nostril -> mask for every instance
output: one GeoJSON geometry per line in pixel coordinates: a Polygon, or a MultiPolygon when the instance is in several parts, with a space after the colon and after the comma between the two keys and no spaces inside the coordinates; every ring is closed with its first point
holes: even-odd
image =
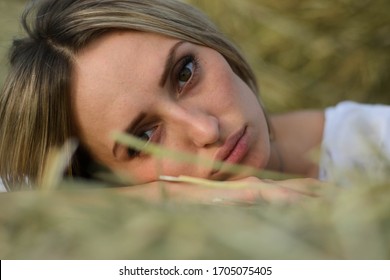
{"type": "Polygon", "coordinates": [[[213,116],[204,116],[197,119],[195,123],[193,123],[192,128],[192,139],[196,146],[201,147],[217,143],[220,139],[220,130],[219,123],[218,119],[213,116]]]}

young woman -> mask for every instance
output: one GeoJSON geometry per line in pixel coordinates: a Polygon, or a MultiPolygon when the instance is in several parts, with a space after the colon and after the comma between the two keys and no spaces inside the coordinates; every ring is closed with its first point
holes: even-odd
{"type": "MultiPolygon", "coordinates": [[[[32,185],[42,178],[50,149],[62,146],[69,138],[78,138],[80,145],[67,172],[69,176],[91,176],[89,168],[93,162],[128,175],[138,184],[158,182],[162,176],[177,176],[184,175],[215,180],[239,180],[254,183],[262,181],[252,177],[248,178],[203,165],[179,162],[170,158],[158,159],[114,141],[111,133],[117,131],[131,134],[141,139],[174,150],[192,154],[196,157],[230,163],[297,174],[307,177],[328,176],[332,153],[325,140],[326,152],[321,160],[320,172],[317,164],[307,156],[310,151],[321,146],[327,131],[336,129],[337,120],[327,128],[323,111],[306,111],[270,117],[265,112],[258,96],[257,83],[250,67],[236,48],[202,13],[187,4],[171,0],[68,0],[56,1],[38,1],[37,6],[28,8],[23,16],[23,24],[28,36],[14,41],[10,56],[11,68],[0,98],[0,176],[8,189],[32,185]]],[[[353,107],[361,108],[361,104],[341,104],[337,112],[353,107]]],[[[383,111],[389,118],[389,110],[384,106],[383,111]]],[[[383,136],[383,128],[376,132],[383,136]]]]}

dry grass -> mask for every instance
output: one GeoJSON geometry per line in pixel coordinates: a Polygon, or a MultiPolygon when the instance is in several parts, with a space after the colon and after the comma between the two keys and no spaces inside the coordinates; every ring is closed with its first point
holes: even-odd
{"type": "Polygon", "coordinates": [[[342,100],[349,99],[369,103],[379,102],[387,104],[390,102],[390,14],[390,2],[385,0],[367,1],[345,0],[289,0],[283,1],[261,0],[229,0],[223,1],[189,0],[193,3],[205,10],[217,23],[242,49],[255,69],[261,85],[261,95],[270,111],[284,111],[296,108],[309,107],[321,108],[332,105],[342,100]]]}
{"type": "MultiPolygon", "coordinates": [[[[165,201],[154,203],[121,195],[88,182],[60,182],[59,191],[23,192],[0,195],[0,259],[390,259],[390,180],[380,183],[357,177],[355,186],[350,188],[329,188],[321,198],[309,199],[296,204],[276,204],[260,202],[250,207],[180,203],[167,197],[165,201]]],[[[390,1],[288,0],[284,1],[258,0],[232,0],[220,1],[192,0],[198,6],[203,8],[243,49],[258,74],[264,100],[270,111],[284,111],[292,108],[325,107],[344,99],[352,99],[357,101],[390,103],[389,56],[390,28],[388,11],[390,7],[390,1]]],[[[0,19],[14,20],[10,15],[20,9],[22,1],[0,0],[0,19]]],[[[0,46],[3,54],[11,34],[19,28],[2,24],[0,46]]]]}
{"type": "MultiPolygon", "coordinates": [[[[38,191],[9,193],[0,195],[0,258],[5,259],[390,259],[390,176],[379,182],[369,181],[364,177],[357,177],[353,187],[345,188],[329,185],[322,188],[320,197],[311,197],[292,203],[260,200],[250,205],[238,202],[234,204],[183,202],[164,194],[162,201],[151,201],[144,198],[130,196],[96,183],[76,181],[62,181],[59,171],[67,160],[65,150],[59,150],[53,157],[44,186],[37,186],[38,191]]],[[[199,180],[199,187],[240,188],[232,182],[225,186],[221,183],[206,184],[199,180]]],[[[177,154],[173,154],[177,160],[190,160],[177,154]]],[[[154,148],[149,152],[157,155],[162,152],[154,148]]],[[[390,162],[386,170],[390,171],[390,162]]]]}
{"type": "Polygon", "coordinates": [[[67,190],[46,193],[42,192],[31,192],[4,194],[0,196],[0,258],[5,259],[390,259],[390,186],[365,184],[348,189],[329,190],[320,198],[306,200],[293,205],[271,204],[263,202],[250,206],[233,206],[180,203],[167,199],[160,203],[153,203],[125,196],[106,189],[82,189],[73,182],[71,187],[63,185],[67,190]]]}

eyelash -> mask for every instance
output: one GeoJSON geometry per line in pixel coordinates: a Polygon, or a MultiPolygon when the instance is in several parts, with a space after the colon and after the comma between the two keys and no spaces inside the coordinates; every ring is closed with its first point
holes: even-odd
{"type": "Polygon", "coordinates": [[[179,95],[181,94],[184,89],[192,84],[198,73],[199,69],[199,62],[197,57],[193,55],[186,55],[179,61],[178,66],[176,71],[174,71],[173,78],[173,82],[172,84],[176,85],[176,89],[179,95]],[[180,77],[178,76],[182,73],[183,69],[184,71],[191,62],[192,64],[192,72],[190,77],[188,81],[187,80],[183,86],[179,86],[179,81],[180,77]]]}
{"type": "MultiPolygon", "coordinates": [[[[152,127],[141,131],[137,133],[135,133],[135,137],[136,137],[140,139],[145,135],[147,135],[148,139],[149,140],[144,140],[145,142],[145,146],[151,141],[153,141],[156,137],[156,132],[159,128],[159,126],[154,126],[152,127]],[[150,131],[152,131],[150,134],[150,135],[146,133],[150,131]]],[[[127,153],[127,157],[131,159],[141,156],[142,150],[138,150],[131,148],[127,148],[126,151],[127,153]]]]}

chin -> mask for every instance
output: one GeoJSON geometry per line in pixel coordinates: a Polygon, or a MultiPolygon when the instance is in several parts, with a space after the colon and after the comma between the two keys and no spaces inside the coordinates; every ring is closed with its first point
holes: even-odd
{"type": "Polygon", "coordinates": [[[258,167],[261,166],[266,166],[263,164],[258,164],[257,162],[254,162],[250,163],[241,163],[237,165],[239,165],[243,167],[243,168],[248,167],[248,171],[244,170],[241,172],[231,172],[225,171],[227,172],[220,171],[213,175],[208,179],[214,180],[223,181],[230,180],[228,181],[235,180],[245,178],[250,176],[254,176],[257,175],[253,173],[253,170],[257,170],[259,171],[262,169],[258,167]]]}

